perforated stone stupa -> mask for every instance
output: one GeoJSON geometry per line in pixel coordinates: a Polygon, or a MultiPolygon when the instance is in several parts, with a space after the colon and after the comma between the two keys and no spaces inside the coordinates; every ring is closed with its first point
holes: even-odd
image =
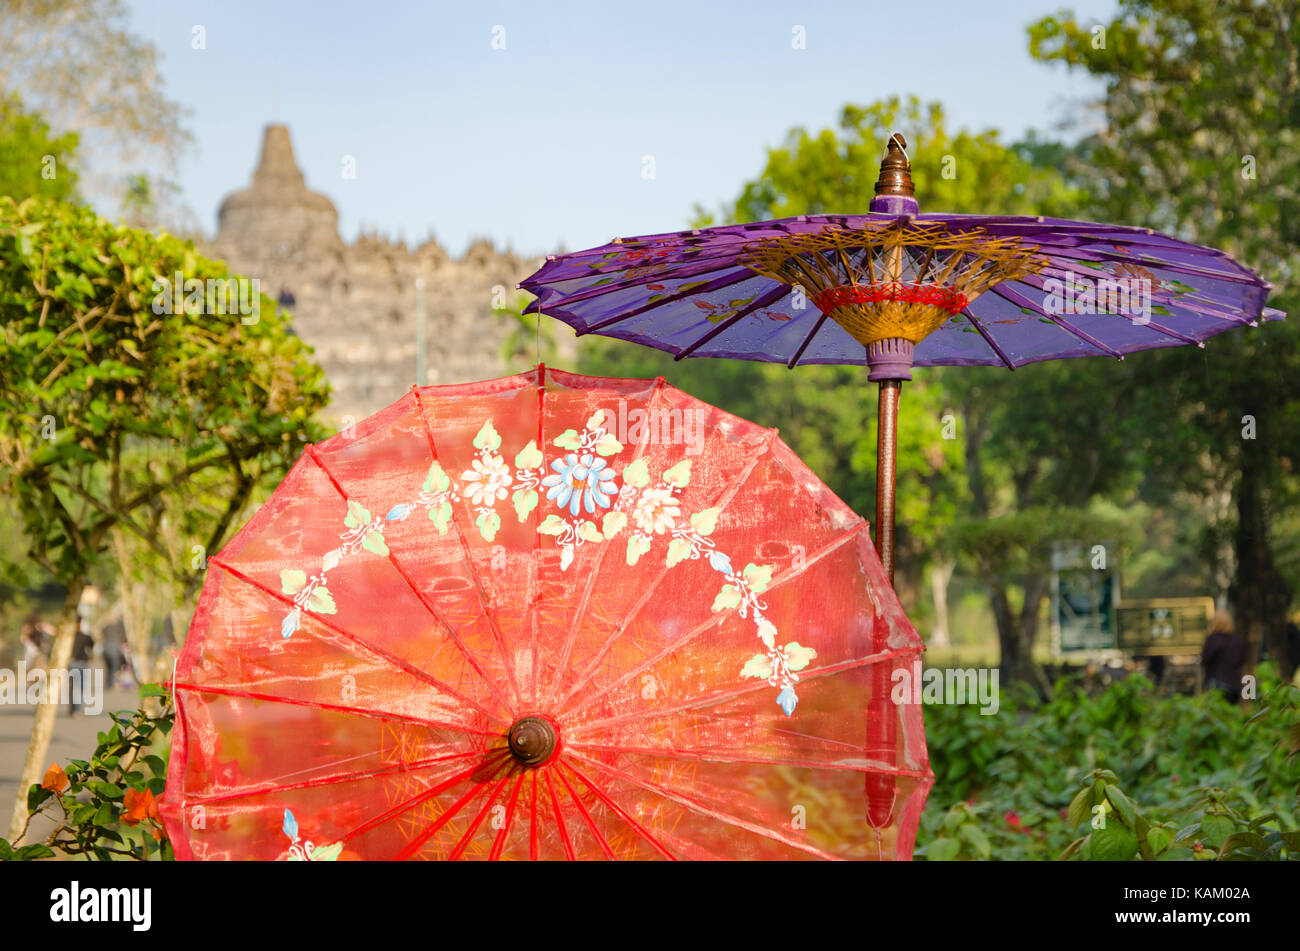
{"type": "MultiPolygon", "coordinates": [[[[460,258],[454,259],[433,239],[414,247],[374,233],[363,233],[350,245],[339,236],[337,208],[327,196],[309,189],[296,161],[287,125],[272,124],[265,127],[260,157],[249,187],[226,196],[218,211],[218,233],[209,253],[226,260],[235,273],[260,278],[263,292],[292,312],[294,330],[312,347],[334,390],[330,416],[362,418],[398,399],[416,380],[416,278],[425,279],[427,384],[444,384],[492,378],[510,371],[503,352],[518,324],[493,312],[494,301],[515,301],[515,284],[538,266],[537,259],[523,259],[484,240],[473,243],[460,258]]],[[[556,334],[561,365],[572,365],[575,349],[570,333],[556,334]]],[[[516,370],[532,359],[513,361],[516,370]]]]}

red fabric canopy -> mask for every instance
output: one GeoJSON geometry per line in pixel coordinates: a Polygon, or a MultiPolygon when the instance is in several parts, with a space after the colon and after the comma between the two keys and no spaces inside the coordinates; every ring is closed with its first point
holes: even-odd
{"type": "Polygon", "coordinates": [[[909,858],[930,774],[919,705],[890,700],[894,671],[909,668],[923,646],[882,573],[865,521],[834,496],[776,435],[657,381],[590,378],[541,368],[526,374],[477,384],[423,388],[305,453],[270,499],[211,565],[176,676],[177,721],[162,814],[178,857],[207,859],[570,858],[909,858]]]}

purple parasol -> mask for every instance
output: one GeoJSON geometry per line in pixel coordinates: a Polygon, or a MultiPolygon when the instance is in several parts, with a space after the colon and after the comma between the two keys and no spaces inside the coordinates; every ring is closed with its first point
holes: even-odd
{"type": "Polygon", "coordinates": [[[871,367],[869,378],[882,384],[876,545],[892,578],[894,430],[900,381],[909,379],[912,365],[1003,365],[1010,369],[1048,359],[1101,355],[1119,358],[1139,350],[1194,344],[1227,330],[1285,316],[1264,304],[1272,285],[1226,254],[1144,228],[1051,218],[918,213],[902,136],[892,136],[869,214],[807,216],[616,240],[602,247],[551,258],[519,286],[538,296],[528,309],[564,320],[580,334],[597,333],[643,344],[684,357],[719,357],[799,364],[857,364],[871,367]]]}

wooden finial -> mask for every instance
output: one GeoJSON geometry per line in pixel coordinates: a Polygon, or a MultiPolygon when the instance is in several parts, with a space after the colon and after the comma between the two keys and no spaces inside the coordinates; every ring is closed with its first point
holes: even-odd
{"type": "Polygon", "coordinates": [[[910,163],[905,152],[906,142],[900,133],[894,132],[889,139],[887,154],[881,163],[879,176],[874,189],[876,195],[892,195],[913,198],[915,194],[913,182],[910,175],[910,163]]]}

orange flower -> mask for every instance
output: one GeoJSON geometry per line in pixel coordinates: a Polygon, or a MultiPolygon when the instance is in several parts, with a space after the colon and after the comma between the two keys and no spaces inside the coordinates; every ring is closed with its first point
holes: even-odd
{"type": "Polygon", "coordinates": [[[128,789],[125,794],[121,819],[126,825],[134,826],[146,819],[157,819],[157,807],[154,795],[147,789],[142,792],[132,789],[128,789]]]}
{"type": "Polygon", "coordinates": [[[65,772],[56,762],[50,766],[45,775],[42,782],[42,788],[58,793],[61,792],[68,787],[69,781],[65,772]]]}

